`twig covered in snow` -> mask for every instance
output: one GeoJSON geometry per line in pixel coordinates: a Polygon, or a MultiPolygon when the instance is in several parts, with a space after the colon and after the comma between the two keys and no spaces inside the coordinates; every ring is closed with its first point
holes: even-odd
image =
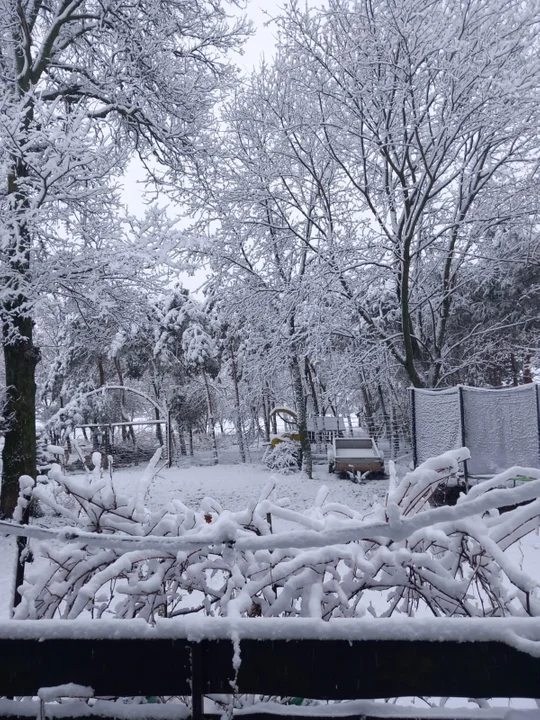
{"type": "MultiPolygon", "coordinates": [[[[321,620],[359,617],[369,613],[382,618],[401,613],[411,616],[422,608],[435,616],[475,617],[513,615],[540,615],[540,603],[536,597],[537,584],[503,552],[508,546],[536,527],[540,511],[540,470],[514,468],[500,475],[489,492],[476,491],[453,507],[431,508],[429,501],[440,482],[457,471],[459,461],[469,456],[464,448],[429,461],[394,484],[384,506],[375,507],[375,518],[366,522],[352,509],[327,501],[327,491],[320,492],[314,509],[297,513],[269,500],[269,491],[241,512],[227,512],[215,501],[206,500],[197,511],[176,500],[158,513],[145,510],[142,501],[150,473],[144,476],[136,502],[119,496],[109,478],[83,482],[52,472],[53,480],[76,501],[77,511],[59,509],[76,526],[59,530],[17,525],[17,533],[51,540],[42,544],[36,570],[29,571],[21,590],[23,599],[15,614],[19,618],[143,618],[153,624],[160,617],[180,617],[193,614],[236,617],[309,617],[321,620]],[[296,525],[296,530],[272,534],[267,518],[269,513],[296,525]],[[493,488],[519,475],[538,478],[519,487],[493,488]],[[501,515],[494,509],[533,501],[501,515]]],[[[41,501],[60,509],[39,486],[34,492],[41,501]]]]}

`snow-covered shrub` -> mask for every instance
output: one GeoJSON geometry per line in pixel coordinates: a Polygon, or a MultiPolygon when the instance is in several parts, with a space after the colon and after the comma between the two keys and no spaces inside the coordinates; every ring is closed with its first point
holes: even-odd
{"type": "Polygon", "coordinates": [[[49,440],[46,434],[45,429],[41,423],[36,423],[36,464],[39,472],[43,472],[48,470],[56,459],[54,453],[50,452],[49,440]]]}
{"type": "MultiPolygon", "coordinates": [[[[57,473],[54,478],[76,501],[78,511],[56,507],[72,527],[51,532],[51,541],[42,543],[37,554],[41,558],[28,573],[21,591],[23,600],[16,610],[17,618],[140,617],[152,623],[160,616],[175,617],[191,613],[236,616],[309,616],[322,619],[363,616],[367,612],[377,617],[422,613],[459,617],[518,615],[540,615],[539,584],[504,553],[512,544],[537,528],[540,512],[540,470],[513,468],[475,487],[452,507],[430,508],[430,497],[443,480],[456,472],[459,460],[468,458],[467,450],[454,451],[429,461],[399,480],[393,469],[386,503],[377,507],[367,521],[353,508],[327,500],[328,488],[321,488],[313,508],[298,513],[271,499],[272,486],[240,512],[227,512],[218,502],[206,498],[198,509],[189,508],[177,498],[159,512],[145,509],[144,499],[157,466],[157,453],[129,499],[119,496],[110,477],[88,476],[86,483],[57,473]],[[293,531],[273,533],[267,518],[270,513],[275,528],[284,519],[293,531]],[[536,479],[516,487],[506,487],[518,475],[536,479]],[[517,506],[503,515],[496,508],[517,506]]],[[[52,500],[38,485],[33,492],[45,505],[52,500]]]]}
{"type": "Polygon", "coordinates": [[[301,456],[301,446],[299,441],[291,437],[286,436],[282,436],[278,438],[275,438],[267,448],[263,457],[263,461],[269,469],[285,475],[300,471],[301,466],[300,458],[301,456]]]}

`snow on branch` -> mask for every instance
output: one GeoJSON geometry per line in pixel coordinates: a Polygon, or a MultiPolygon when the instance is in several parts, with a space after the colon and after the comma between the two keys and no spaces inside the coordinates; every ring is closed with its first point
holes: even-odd
{"type": "Polygon", "coordinates": [[[272,485],[240,512],[226,511],[217,501],[207,499],[195,510],[176,499],[160,511],[150,512],[143,506],[144,491],[151,479],[153,467],[144,474],[136,500],[120,497],[110,478],[89,481],[67,478],[55,467],[50,479],[60,487],[52,493],[40,486],[33,489],[34,496],[70,521],[74,526],[55,530],[1,522],[0,529],[43,540],[35,570],[29,570],[21,591],[23,600],[16,610],[15,618],[142,618],[153,625],[161,617],[173,618],[192,614],[230,617],[307,617],[324,622],[334,618],[389,617],[398,614],[467,617],[540,616],[537,581],[520,568],[504,550],[537,527],[540,515],[540,470],[514,467],[465,496],[453,507],[433,508],[429,502],[438,486],[458,472],[458,463],[470,456],[465,448],[428,461],[400,480],[394,477],[385,504],[376,506],[369,521],[353,509],[327,500],[328,491],[321,492],[314,508],[298,513],[272,498],[272,485]],[[294,529],[274,534],[267,517],[285,520],[294,529]],[[516,476],[534,479],[512,488],[516,476]],[[59,490],[71,501],[59,502],[59,490]],[[511,509],[502,514],[497,508],[511,509]]]}

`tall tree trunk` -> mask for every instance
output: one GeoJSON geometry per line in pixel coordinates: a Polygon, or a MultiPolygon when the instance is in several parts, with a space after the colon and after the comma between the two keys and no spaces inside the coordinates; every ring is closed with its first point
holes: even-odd
{"type": "Polygon", "coordinates": [[[203,370],[203,378],[206,392],[208,411],[208,417],[210,428],[212,442],[213,458],[213,464],[216,465],[219,463],[216,434],[215,431],[215,421],[213,405],[207,375],[203,370]]]}
{"type": "Polygon", "coordinates": [[[236,430],[237,434],[240,457],[244,464],[246,461],[246,453],[242,418],[240,401],[238,373],[235,359],[233,355],[232,349],[230,354],[231,358],[231,372],[234,388],[234,398],[236,421],[236,430]]]}
{"type": "Polygon", "coordinates": [[[307,474],[310,479],[312,476],[312,460],[311,445],[309,439],[307,428],[307,400],[303,385],[301,367],[297,355],[292,351],[290,360],[293,386],[293,391],[297,408],[297,414],[298,430],[302,452],[302,468],[307,474]]]}
{"type": "Polygon", "coordinates": [[[12,332],[4,325],[4,351],[6,386],[6,398],[4,408],[4,415],[6,419],[5,443],[3,453],[2,489],[0,499],[0,511],[3,517],[10,518],[17,504],[19,492],[19,479],[23,474],[35,478],[36,474],[35,370],[39,357],[39,350],[33,345],[33,321],[27,317],[13,317],[12,332]],[[15,331],[19,336],[12,337],[15,331]]]}
{"type": "MultiPolygon", "coordinates": [[[[164,442],[162,429],[160,424],[156,422],[156,438],[158,443],[164,448],[164,442]]],[[[159,404],[159,392],[158,387],[154,381],[152,384],[156,400],[159,404]]],[[[158,409],[154,406],[154,415],[156,420],[160,420],[160,414],[158,409]]]]}
{"type": "Polygon", "coordinates": [[[350,410],[351,409],[347,408],[347,418],[346,416],[348,426],[349,428],[349,433],[350,437],[354,437],[354,433],[351,415],[350,410]]]}
{"type": "Polygon", "coordinates": [[[33,338],[34,325],[27,295],[31,284],[31,238],[26,222],[26,214],[29,209],[29,202],[22,187],[28,174],[26,166],[17,159],[8,178],[7,192],[12,198],[15,216],[12,226],[12,235],[6,254],[7,271],[3,281],[2,326],[6,383],[6,394],[4,412],[6,423],[5,441],[3,453],[2,487],[0,499],[0,511],[3,517],[11,517],[18,501],[20,476],[25,474],[36,478],[35,370],[40,358],[39,349],[34,345],[33,338]]]}
{"type": "Polygon", "coordinates": [[[367,426],[367,431],[370,438],[375,438],[376,430],[373,412],[373,406],[370,395],[367,389],[363,383],[361,386],[361,391],[364,403],[364,415],[366,420],[367,426]]]}
{"type": "Polygon", "coordinates": [[[275,412],[271,417],[271,429],[273,434],[276,435],[278,434],[277,421],[277,415],[275,412]]]}
{"type": "Polygon", "coordinates": [[[316,388],[313,375],[313,368],[307,356],[305,359],[305,375],[311,391],[311,396],[313,407],[314,415],[317,416],[321,415],[317,394],[316,388]]]}
{"type": "Polygon", "coordinates": [[[102,356],[98,356],[97,360],[98,372],[99,387],[105,386],[105,375],[103,362],[103,358],[102,356]]]}
{"type": "Polygon", "coordinates": [[[391,442],[391,434],[390,419],[389,415],[387,411],[386,404],[382,388],[380,384],[378,384],[377,388],[383,419],[385,430],[386,437],[389,443],[391,442]]]}
{"type": "MultiPolygon", "coordinates": [[[[162,428],[160,423],[156,423],[156,437],[157,441],[162,447],[164,446],[164,442],[162,428]]],[[[158,409],[154,407],[154,412],[155,418],[156,420],[160,420],[160,414],[158,409]]]]}
{"type": "MultiPolygon", "coordinates": [[[[122,439],[124,442],[130,437],[134,445],[136,441],[133,426],[129,425],[130,426],[121,426],[122,435],[122,439]]],[[[122,421],[130,421],[125,405],[125,391],[122,390],[120,397],[120,408],[122,421]]],[[[115,355],[114,359],[114,363],[118,378],[119,385],[124,386],[123,375],[119,358],[115,355]]]]}
{"type": "Polygon", "coordinates": [[[515,387],[519,385],[519,370],[517,360],[515,354],[511,352],[510,359],[512,375],[512,385],[515,387]]]}
{"type": "MultiPolygon", "coordinates": [[[[269,388],[266,382],[263,389],[262,400],[263,422],[264,427],[265,439],[266,442],[270,442],[270,431],[271,433],[270,418],[271,406],[269,394],[269,388]]],[[[277,426],[276,430],[274,434],[277,434],[277,426]]]]}

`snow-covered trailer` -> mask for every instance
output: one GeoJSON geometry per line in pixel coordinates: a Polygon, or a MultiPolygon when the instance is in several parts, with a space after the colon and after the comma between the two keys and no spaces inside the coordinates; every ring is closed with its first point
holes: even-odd
{"type": "Polygon", "coordinates": [[[333,446],[329,453],[329,472],[336,472],[343,473],[350,472],[355,473],[359,472],[363,473],[368,472],[380,473],[384,472],[384,459],[374,440],[370,438],[339,438],[335,437],[333,441],[333,446]]]}

